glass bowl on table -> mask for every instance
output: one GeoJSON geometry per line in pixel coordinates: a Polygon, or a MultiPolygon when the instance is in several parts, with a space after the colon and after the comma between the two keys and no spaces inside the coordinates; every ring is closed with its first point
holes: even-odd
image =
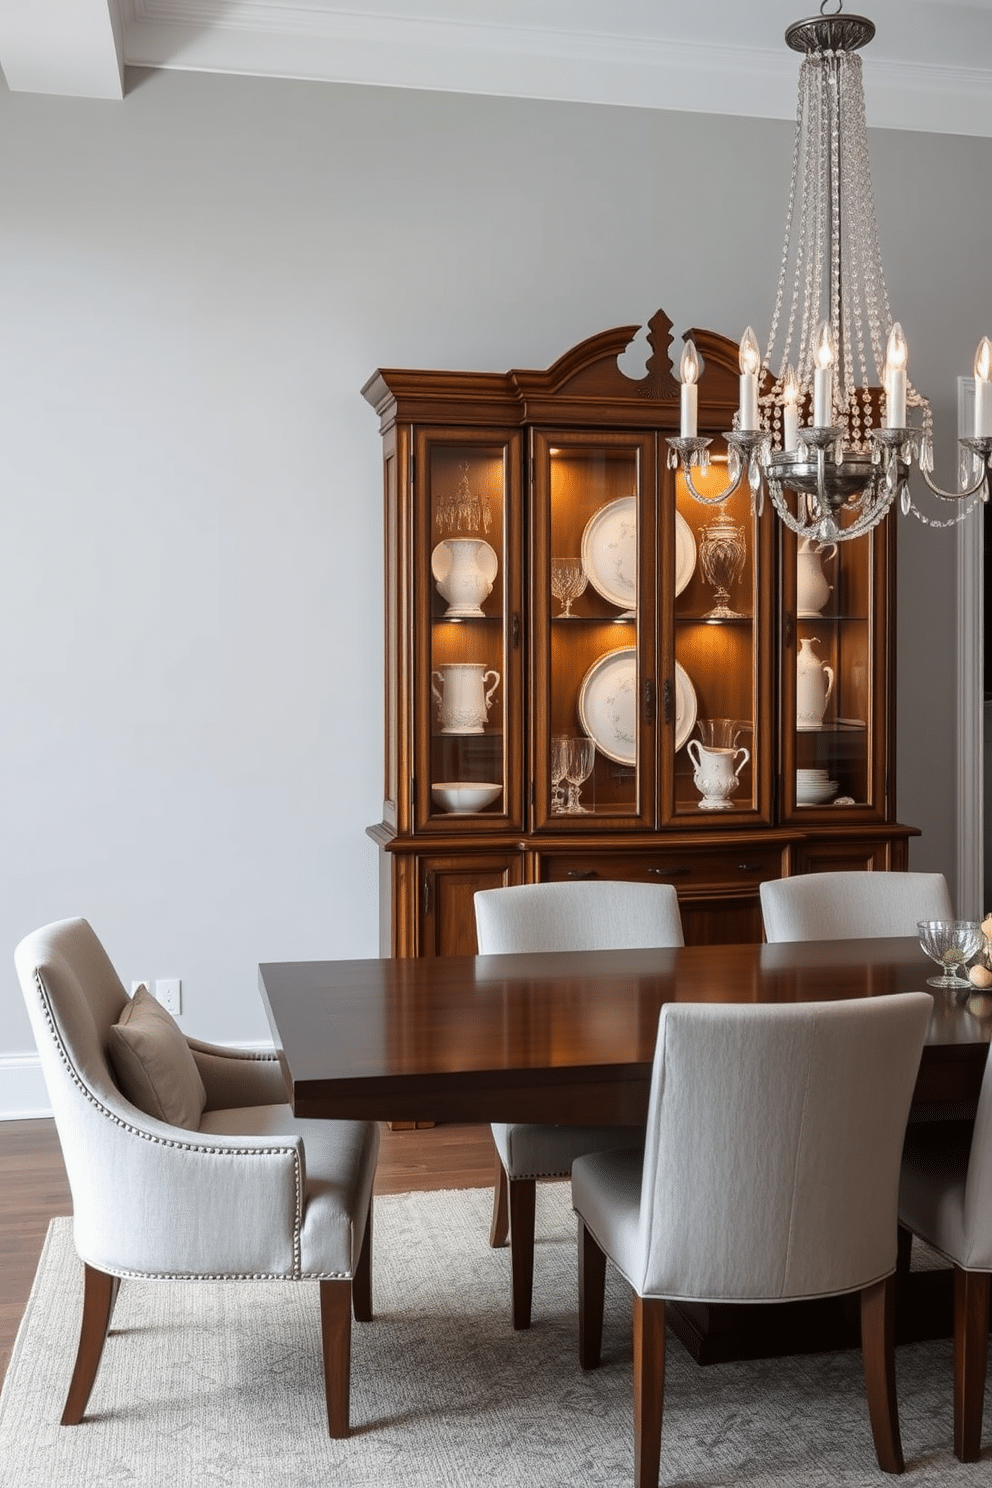
{"type": "Polygon", "coordinates": [[[921,947],[929,957],[943,968],[944,976],[927,978],[927,985],[949,989],[967,995],[972,989],[964,969],[971,960],[985,949],[985,937],[979,922],[964,920],[923,920],[917,926],[921,947]]]}

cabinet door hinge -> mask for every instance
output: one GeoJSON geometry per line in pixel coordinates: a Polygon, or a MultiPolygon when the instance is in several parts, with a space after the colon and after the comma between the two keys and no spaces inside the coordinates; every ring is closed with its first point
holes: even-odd
{"type": "Polygon", "coordinates": [[[423,878],[422,891],[422,902],[423,914],[426,918],[431,913],[432,905],[432,877],[431,873],[425,871],[423,878]]]}
{"type": "Polygon", "coordinates": [[[519,612],[513,612],[511,615],[511,623],[510,627],[511,635],[511,645],[513,649],[518,649],[520,644],[521,632],[521,621],[519,612]]]}
{"type": "Polygon", "coordinates": [[[656,718],[656,693],[655,684],[652,679],[647,679],[644,684],[643,713],[645,725],[654,725],[656,718]]]}
{"type": "Polygon", "coordinates": [[[666,678],[663,684],[663,720],[666,725],[670,725],[673,720],[673,686],[671,678],[666,678]]]}

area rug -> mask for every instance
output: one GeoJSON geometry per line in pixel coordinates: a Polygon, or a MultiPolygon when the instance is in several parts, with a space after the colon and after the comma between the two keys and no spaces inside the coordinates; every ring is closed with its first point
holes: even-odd
{"type": "MultiPolygon", "coordinates": [[[[630,1484],[633,1475],[630,1310],[628,1289],[611,1273],[608,1286],[602,1368],[586,1375],[577,1367],[575,1233],[566,1184],[539,1190],[534,1317],[532,1329],[515,1335],[509,1323],[509,1253],[487,1247],[490,1195],[482,1190],[404,1195],[377,1199],[374,1270],[375,1322],[353,1327],[352,1437],[337,1443],[325,1435],[316,1284],[124,1282],[87,1416],[75,1429],[57,1425],[74,1355],[82,1275],[67,1219],[53,1220],[0,1400],[0,1485],[5,1488],[312,1488],[363,1484],[371,1488],[457,1488],[475,1484],[509,1488],[588,1488],[630,1484]]],[[[661,1479],[664,1484],[879,1488],[883,1480],[874,1458],[858,1351],[700,1368],[670,1334],[661,1479]]],[[[901,1347],[896,1361],[908,1483],[935,1488],[988,1488],[991,1451],[977,1465],[959,1465],[951,1452],[951,1350],[948,1342],[901,1347]]],[[[986,1440],[992,1435],[992,1410],[987,1409],[986,1440]]]]}

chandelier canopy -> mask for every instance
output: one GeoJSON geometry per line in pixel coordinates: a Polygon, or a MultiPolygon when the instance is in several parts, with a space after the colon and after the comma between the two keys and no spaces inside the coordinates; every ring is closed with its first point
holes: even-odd
{"type": "Polygon", "coordinates": [[[697,438],[695,407],[701,361],[690,340],[681,358],[682,408],[680,438],[669,440],[673,468],[681,462],[688,489],[707,505],[729,498],[747,475],[755,508],[761,512],[766,489],[779,516],[796,534],[829,543],[858,537],[883,520],[898,495],[902,511],[929,525],[946,526],[962,519],[979,500],[987,500],[992,453],[992,342],[983,337],[975,359],[975,419],[973,436],[961,439],[960,491],[946,493],[933,483],[931,406],[907,381],[908,347],[899,322],[892,321],[881,262],[870,173],[860,50],[875,34],[873,22],[861,16],[825,13],[829,0],[821,0],[820,16],[795,22],[786,32],[787,45],[805,54],[801,68],[789,208],[775,304],[764,358],[750,326],[741,340],[740,404],[734,429],[727,434],[729,483],[725,491],[705,496],[693,485],[692,469],[707,467],[709,441],[697,438]],[[916,505],[908,484],[914,458],[925,483],[950,515],[931,518],[916,505]]]}

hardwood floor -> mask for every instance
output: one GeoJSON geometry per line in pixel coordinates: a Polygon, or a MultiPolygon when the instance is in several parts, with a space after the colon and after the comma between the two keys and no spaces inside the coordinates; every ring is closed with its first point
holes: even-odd
{"type": "MultiPolygon", "coordinates": [[[[5,1373],[16,1333],[31,1287],[50,1218],[71,1213],[71,1198],[53,1121],[49,1120],[0,1122],[0,1362],[0,1380],[5,1373]]],[[[381,1193],[487,1186],[492,1182],[495,1159],[489,1127],[446,1125],[427,1129],[392,1131],[384,1126],[375,1191],[381,1193]]]]}

